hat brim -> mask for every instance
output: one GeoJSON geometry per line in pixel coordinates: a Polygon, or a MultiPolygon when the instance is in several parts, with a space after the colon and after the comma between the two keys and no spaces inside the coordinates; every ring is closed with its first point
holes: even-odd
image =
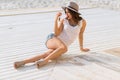
{"type": "Polygon", "coordinates": [[[82,14],[80,13],[74,9],[69,7],[62,6],[62,9],[65,10],[67,8],[79,14],[80,15],[82,14]]]}

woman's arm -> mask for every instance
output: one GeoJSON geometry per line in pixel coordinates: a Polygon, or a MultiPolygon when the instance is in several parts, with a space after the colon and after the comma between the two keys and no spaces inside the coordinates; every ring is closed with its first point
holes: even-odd
{"type": "Polygon", "coordinates": [[[64,26],[63,27],[63,23],[64,19],[60,20],[59,19],[62,14],[63,13],[58,12],[56,15],[54,25],[54,32],[57,37],[62,31],[64,26]],[[60,21],[59,25],[58,22],[58,21],[60,21]]]}
{"type": "Polygon", "coordinates": [[[85,51],[86,52],[90,50],[86,48],[83,48],[83,34],[85,30],[86,26],[86,22],[83,18],[82,22],[82,26],[80,30],[79,37],[79,41],[80,49],[81,51],[85,51]]]}

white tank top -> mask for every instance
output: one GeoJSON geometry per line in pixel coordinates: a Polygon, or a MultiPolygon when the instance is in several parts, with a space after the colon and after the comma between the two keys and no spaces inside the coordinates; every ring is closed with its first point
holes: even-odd
{"type": "Polygon", "coordinates": [[[82,26],[82,20],[80,21],[80,25],[75,26],[71,26],[66,18],[65,20],[64,18],[64,24],[63,22],[64,26],[63,31],[61,33],[58,37],[66,46],[68,46],[72,43],[73,43],[76,38],[79,34],[80,30],[82,26]]]}

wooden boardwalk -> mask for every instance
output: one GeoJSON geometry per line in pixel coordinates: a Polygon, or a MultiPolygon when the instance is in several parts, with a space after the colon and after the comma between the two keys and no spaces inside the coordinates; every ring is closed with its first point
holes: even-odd
{"type": "MultiPolygon", "coordinates": [[[[91,49],[91,51],[86,53],[82,52],[80,52],[78,43],[77,39],[69,48],[69,51],[58,59],[39,69],[36,68],[35,64],[29,64],[17,70],[14,69],[13,64],[16,61],[22,60],[33,56],[38,55],[44,52],[46,49],[45,45],[44,45],[47,34],[53,31],[53,23],[54,19],[53,19],[56,12],[36,14],[19,15],[13,16],[8,16],[0,17],[0,70],[0,80],[120,80],[120,57],[113,54],[106,53],[105,50],[110,50],[108,49],[116,48],[120,47],[120,12],[108,10],[106,10],[98,8],[95,8],[91,9],[87,9],[81,10],[82,15],[87,21],[87,27],[84,35],[85,37],[84,46],[91,49]]],[[[118,51],[118,55],[120,55],[119,50],[118,51]]]]}

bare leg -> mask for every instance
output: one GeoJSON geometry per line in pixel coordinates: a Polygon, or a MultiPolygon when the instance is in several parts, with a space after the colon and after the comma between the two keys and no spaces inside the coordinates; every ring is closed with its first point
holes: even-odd
{"type": "Polygon", "coordinates": [[[62,42],[57,38],[55,37],[53,38],[49,40],[48,39],[47,46],[49,50],[45,53],[37,56],[36,56],[32,58],[27,59],[22,61],[19,61],[14,63],[14,67],[17,68],[21,67],[21,66],[26,64],[29,63],[37,61],[43,58],[45,59],[39,63],[40,62],[37,62],[37,66],[39,69],[39,67],[44,65],[48,63],[48,61],[56,58],[60,56],[61,56],[61,54],[65,53],[67,51],[67,47],[65,46],[63,42],[62,42]]]}
{"type": "Polygon", "coordinates": [[[49,49],[48,51],[44,53],[31,58],[24,60],[24,62],[25,64],[37,61],[46,57],[51,53],[53,52],[53,49],[49,49]]]}
{"type": "Polygon", "coordinates": [[[61,48],[58,48],[55,50],[45,58],[44,57],[44,61],[48,61],[47,62],[52,59],[55,59],[59,57],[68,50],[64,49],[66,48],[59,47],[61,48]]]}
{"type": "Polygon", "coordinates": [[[49,49],[48,51],[40,55],[27,59],[22,61],[18,61],[14,63],[14,68],[16,69],[22,66],[23,66],[28,63],[34,62],[46,57],[47,56],[52,52],[53,52],[53,49],[49,49]]]}
{"type": "MultiPolygon", "coordinates": [[[[53,46],[57,48],[56,49],[46,57],[44,59],[42,62],[38,62],[37,64],[37,68],[38,68],[48,63],[48,61],[59,57],[64,53],[68,50],[67,49],[66,45],[63,44],[65,43],[62,43],[59,39],[55,38],[54,37],[53,41],[51,39],[50,43],[52,41],[53,45],[48,47],[53,48],[53,46]],[[54,44],[55,43],[57,44],[54,44]]],[[[48,44],[49,44],[49,43],[48,42],[48,44]]]]}
{"type": "Polygon", "coordinates": [[[49,60],[55,59],[59,57],[68,50],[64,49],[66,48],[59,48],[53,51],[53,52],[46,57],[45,57],[43,61],[37,62],[37,68],[41,68],[40,67],[47,64],[49,60]]]}

